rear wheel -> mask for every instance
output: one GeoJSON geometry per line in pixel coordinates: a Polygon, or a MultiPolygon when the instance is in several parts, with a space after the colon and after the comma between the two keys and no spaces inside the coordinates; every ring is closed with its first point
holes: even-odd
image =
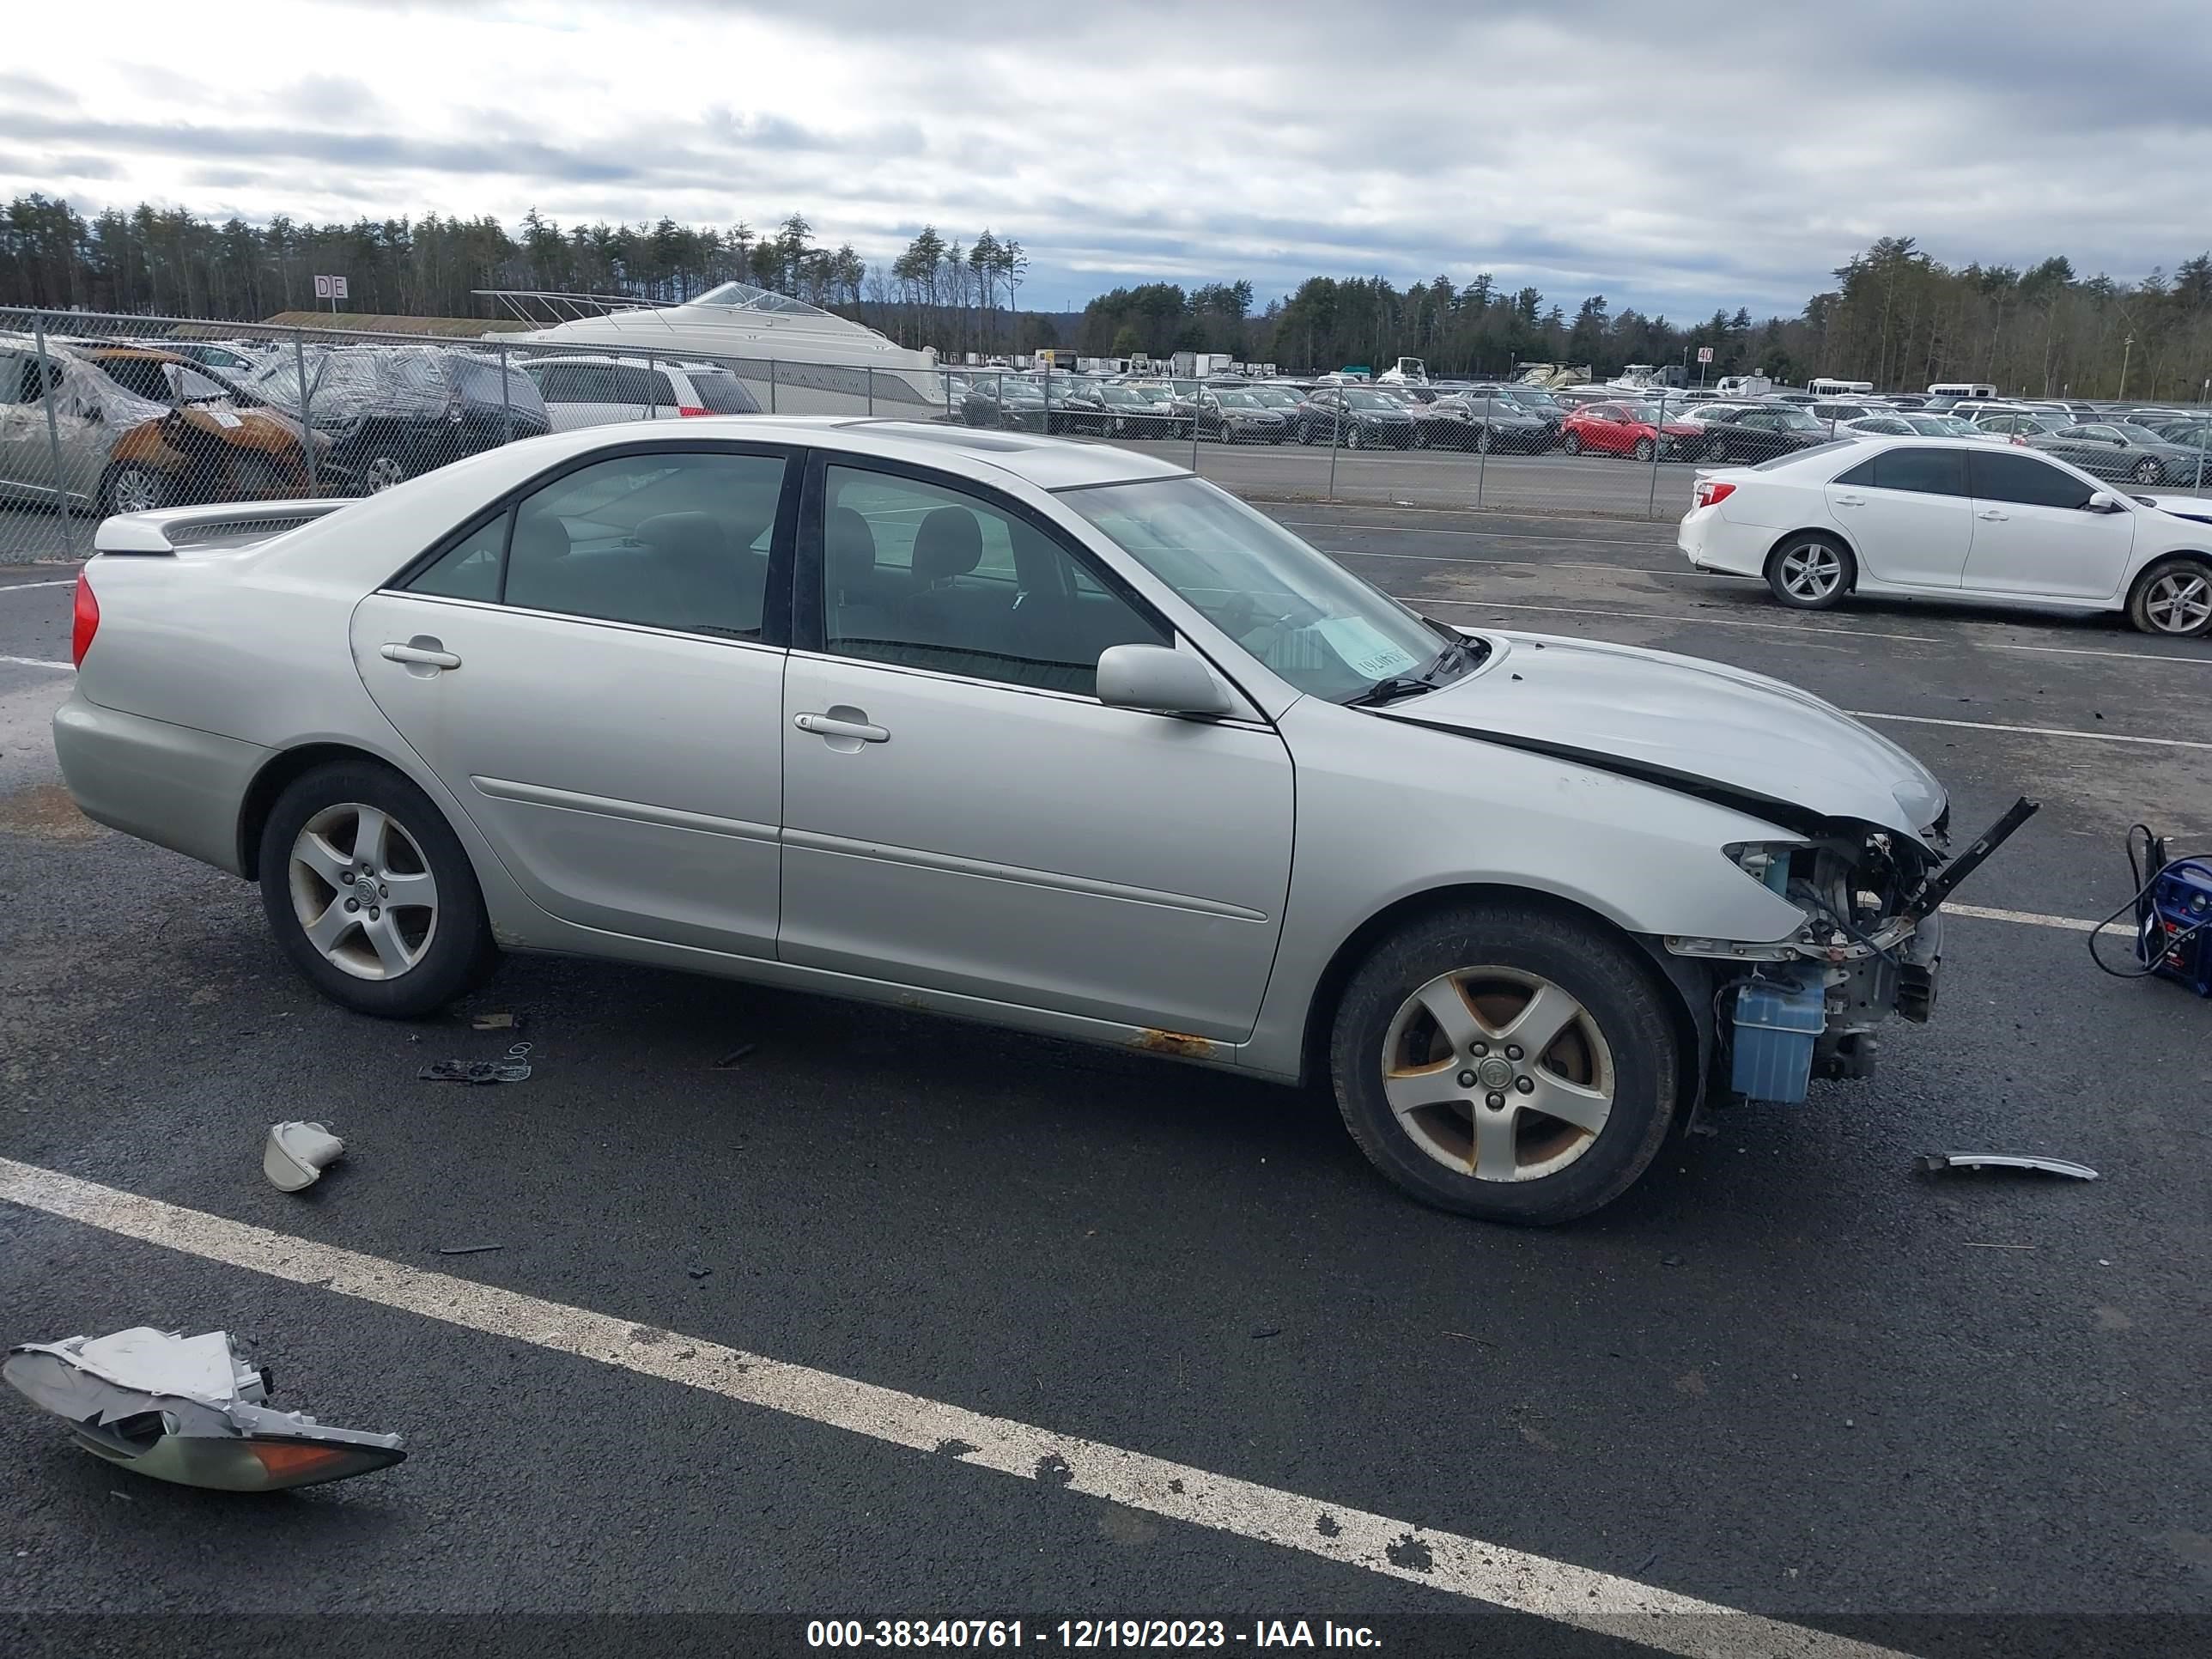
{"type": "Polygon", "coordinates": [[[2212,565],[2187,557],[2163,561],[2147,570],[2131,594],[2127,612],[2131,624],[2140,631],[2172,637],[2201,637],[2212,633],[2212,565]]]}
{"type": "Polygon", "coordinates": [[[1492,429],[1486,425],[1480,428],[1476,440],[1475,447],[1480,453],[1487,454],[1492,451],[1495,442],[1492,429]]]}
{"type": "Polygon", "coordinates": [[[359,476],[362,492],[366,495],[379,493],[406,481],[412,474],[406,460],[395,447],[378,446],[367,452],[360,465],[359,476]]]}
{"type": "Polygon", "coordinates": [[[2147,484],[2155,484],[2162,481],[2164,475],[2163,465],[2155,457],[2147,457],[2135,465],[2132,475],[2137,482],[2147,484]]]}
{"type": "Polygon", "coordinates": [[[1579,454],[1583,447],[1579,435],[1571,432],[1565,434],[1561,440],[1561,447],[1565,453],[1571,456],[1579,454]]]}
{"type": "Polygon", "coordinates": [[[1383,1174],[1428,1204],[1487,1219],[1540,1225],[1570,1220],[1611,1202],[1635,1182],[1656,1156],[1671,1120],[1680,1058],[1664,994],[1632,945],[1595,924],[1530,907],[1505,904],[1455,908],[1412,923],[1380,944],[1349,983],[1332,1027],[1331,1069],[1339,1106],[1355,1142],[1383,1174]]]}
{"type": "Polygon", "coordinates": [[[305,977],[331,1000],[355,1012],[383,1018],[411,1018],[431,1013],[483,981],[497,957],[480,890],[464,848],[429,798],[405,778],[371,762],[335,763],[307,772],[280,794],[264,829],[258,862],[264,908],[279,945],[305,977]]]}
{"type": "Polygon", "coordinates": [[[1838,540],[1817,532],[1804,532],[1785,538],[1768,557],[1765,575],[1777,600],[1793,608],[1816,610],[1832,608],[1849,592],[1856,580],[1855,562],[1850,551],[1838,540]]]}

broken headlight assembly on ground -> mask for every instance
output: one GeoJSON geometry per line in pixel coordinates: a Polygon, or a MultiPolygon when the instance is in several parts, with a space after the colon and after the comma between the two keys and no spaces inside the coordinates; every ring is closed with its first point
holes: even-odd
{"type": "Polygon", "coordinates": [[[234,1492],[268,1492],[324,1483],[385,1468],[404,1459],[400,1436],[331,1428],[305,1414],[269,1409],[269,1373],[240,1362],[226,1332],[190,1337],[137,1327],[102,1337],[17,1346],[0,1363],[0,1376],[25,1397],[68,1422],[78,1445],[119,1468],[177,1484],[234,1492]]]}
{"type": "Polygon", "coordinates": [[[1708,1095],[1783,1104],[1802,1102],[1813,1079],[1862,1079],[1873,1074],[1876,1051],[1875,1027],[1891,1015],[1924,1024],[1933,1013],[1941,952],[1941,906],[1952,891],[2039,809],[2024,797],[1954,859],[1939,864],[1936,831],[1923,841],[1862,823],[1839,823],[1800,839],[1732,845],[1722,850],[1747,876],[1799,908],[1806,920],[1792,936],[1766,943],[1671,936],[1663,942],[1669,952],[1712,964],[1715,1043],[1725,1060],[1709,1073],[1708,1095]]]}

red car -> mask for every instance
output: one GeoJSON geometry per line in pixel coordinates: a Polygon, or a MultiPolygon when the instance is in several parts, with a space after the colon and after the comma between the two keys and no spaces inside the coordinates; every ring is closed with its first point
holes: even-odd
{"type": "Polygon", "coordinates": [[[1571,413],[1562,423],[1559,443],[1568,454],[1589,453],[1632,456],[1640,462],[1656,458],[1688,459],[1702,453],[1708,436],[1697,423],[1670,419],[1662,423],[1660,408],[1650,404],[1607,403],[1585,406],[1571,413]]]}

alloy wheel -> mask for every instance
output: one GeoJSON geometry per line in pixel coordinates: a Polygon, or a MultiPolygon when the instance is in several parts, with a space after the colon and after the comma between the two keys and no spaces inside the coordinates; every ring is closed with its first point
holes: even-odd
{"type": "Polygon", "coordinates": [[[407,475],[404,463],[389,454],[380,454],[368,460],[362,471],[363,480],[368,493],[379,493],[405,481],[407,475]]]}
{"type": "Polygon", "coordinates": [[[158,477],[143,467],[127,466],[116,474],[111,487],[111,495],[115,512],[125,514],[155,510],[163,505],[165,492],[158,477]]]}
{"type": "Polygon", "coordinates": [[[1402,1131],[1426,1156],[1455,1172],[1480,1181],[1516,1182],[1542,1179],[1573,1164],[1595,1144],[1613,1111],[1617,1079],[1612,1048],[1594,1017],[1575,996],[1539,975],[1500,965],[1456,969],[1431,979],[1406,999],[1389,1024],[1381,1059],[1384,1096],[1402,1131]]]}
{"type": "Polygon", "coordinates": [[[2181,568],[2170,570],[2154,579],[2144,592],[2142,609],[2157,631],[2185,635],[2203,628],[2212,613],[2212,578],[2199,569],[2181,568]]]}
{"type": "Polygon", "coordinates": [[[2140,483],[2154,484],[2160,482],[2163,476],[2163,466],[2154,458],[2147,458],[2135,467],[2134,477],[2140,483]]]}
{"type": "Polygon", "coordinates": [[[380,808],[359,803],[339,803],[321,809],[301,827],[291,850],[288,876],[294,913],[309,944],[339,970],[361,980],[394,980],[419,963],[434,938],[439,912],[437,885],[422,848],[406,827],[380,808]]]}
{"type": "Polygon", "coordinates": [[[1778,568],[1781,583],[1793,597],[1809,602],[1823,601],[1834,594],[1844,580],[1843,561],[1834,548],[1822,543],[1808,542],[1792,547],[1783,555],[1778,568]]]}

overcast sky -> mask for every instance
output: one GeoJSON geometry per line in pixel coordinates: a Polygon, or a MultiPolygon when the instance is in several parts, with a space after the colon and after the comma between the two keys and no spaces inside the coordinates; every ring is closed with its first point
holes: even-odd
{"type": "Polygon", "coordinates": [[[2063,252],[2081,271],[2131,280],[2212,245],[2212,17],[2206,0],[2133,0],[2118,14],[2066,0],[1094,0],[1071,5],[919,0],[589,0],[186,5],[105,0],[59,50],[0,59],[0,191],[64,193],[85,210],[147,198],[218,217],[476,215],[764,224],[804,211],[822,239],[887,259],[925,220],[964,240],[982,226],[1021,239],[1035,261],[1024,308],[1070,307],[1119,282],[1251,279],[1263,301],[1312,273],[1532,283],[1571,309],[1587,293],[1685,319],[1723,306],[1794,314],[1845,258],[1882,234],[1913,234],[1940,259],[2024,264],[2063,252]]]}

